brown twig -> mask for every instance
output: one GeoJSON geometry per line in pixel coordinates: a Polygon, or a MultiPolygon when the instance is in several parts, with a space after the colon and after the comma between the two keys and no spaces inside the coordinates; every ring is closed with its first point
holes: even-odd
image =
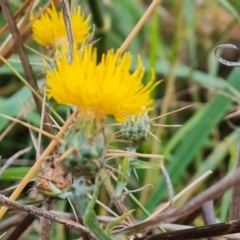
{"type": "MultiPolygon", "coordinates": [[[[233,187],[232,198],[230,206],[229,217],[229,221],[233,220],[237,220],[240,219],[240,184],[237,184],[237,185],[233,187]]],[[[237,168],[240,168],[240,147],[239,145],[238,153],[237,168]]]]}
{"type": "MultiPolygon", "coordinates": [[[[1,6],[10,30],[15,44],[16,49],[18,53],[25,73],[27,81],[28,81],[32,88],[38,92],[39,90],[33,71],[30,64],[26,53],[24,49],[23,42],[18,29],[15,22],[14,18],[9,5],[8,0],[1,0],[0,3],[1,6]]],[[[54,133],[51,126],[51,122],[52,122],[48,114],[46,112],[44,115],[44,121],[45,123],[49,123],[50,125],[44,125],[44,129],[50,133],[54,133]]],[[[35,102],[38,111],[41,116],[42,112],[41,114],[42,107],[42,103],[33,93],[33,98],[35,102]]]]}
{"type": "Polygon", "coordinates": [[[64,224],[67,228],[76,230],[76,231],[81,233],[82,231],[88,234],[90,234],[89,233],[88,229],[83,226],[82,225],[67,218],[51,212],[34,207],[33,206],[23,205],[17,202],[11,200],[3,195],[0,195],[0,204],[9,208],[14,208],[12,209],[23,211],[35,216],[42,217],[46,218],[59,223],[64,224]]]}
{"type": "MultiPolygon", "coordinates": [[[[13,16],[15,20],[16,19],[23,13],[23,12],[29,4],[30,4],[31,0],[26,0],[28,1],[25,1],[19,9],[15,12],[13,16]]],[[[6,31],[8,28],[8,24],[5,24],[0,30],[0,37],[2,37],[2,36],[6,31]]]]}
{"type": "MultiPolygon", "coordinates": [[[[213,201],[209,201],[204,204],[203,203],[202,209],[202,213],[205,225],[209,225],[216,224],[216,219],[215,214],[213,201]]],[[[219,238],[214,236],[211,236],[210,238],[209,236],[209,240],[219,240],[219,238]]]]}
{"type": "Polygon", "coordinates": [[[190,229],[181,230],[173,232],[160,234],[157,234],[153,236],[148,236],[140,238],[136,238],[136,240],[167,240],[165,239],[172,240],[179,240],[196,239],[205,238],[224,235],[227,234],[236,233],[240,232],[240,221],[231,221],[227,223],[222,223],[210,225],[208,226],[198,227],[190,229]]]}
{"type": "MultiPolygon", "coordinates": [[[[51,0],[47,0],[49,1],[43,6],[32,20],[27,24],[23,26],[23,24],[22,23],[19,27],[21,37],[23,41],[27,39],[27,38],[31,33],[31,28],[32,24],[35,20],[37,18],[44,12],[46,11],[46,10],[52,2],[51,0]]],[[[15,45],[12,37],[10,37],[7,41],[3,41],[5,42],[0,46],[0,53],[2,57],[6,58],[10,57],[13,52],[14,52],[13,50],[15,45]]],[[[0,66],[2,66],[3,62],[1,60],[0,62],[0,66]]]]}
{"type": "Polygon", "coordinates": [[[198,209],[201,208],[202,205],[208,201],[215,199],[221,195],[230,188],[239,183],[240,179],[240,168],[238,168],[234,173],[226,176],[222,179],[209,188],[201,194],[191,200],[186,204],[178,209],[168,211],[154,218],[123,230],[119,230],[118,233],[127,232],[140,232],[158,225],[163,222],[171,221],[175,221],[180,218],[184,217],[192,213],[198,209]]]}
{"type": "MultiPolygon", "coordinates": [[[[185,225],[175,224],[169,223],[165,223],[160,225],[163,227],[166,231],[167,229],[167,232],[171,232],[181,230],[187,229],[191,229],[195,228],[193,226],[185,225]]],[[[240,238],[240,233],[234,233],[236,234],[231,234],[223,235],[221,236],[227,239],[235,240],[239,240],[240,238]]]]}
{"type": "MultiPolygon", "coordinates": [[[[240,219],[240,184],[239,184],[235,186],[234,185],[232,196],[232,202],[230,206],[229,220],[233,220],[240,219]]],[[[237,49],[239,48],[232,44],[222,44],[224,45],[220,45],[216,48],[215,49],[215,56],[218,61],[223,64],[227,66],[236,67],[240,67],[240,63],[238,62],[231,62],[224,59],[219,56],[218,51],[221,49],[237,49]]],[[[239,168],[240,166],[240,148],[239,146],[238,155],[237,168],[239,168]]],[[[233,89],[235,92],[234,88],[233,89]]]]}
{"type": "MultiPolygon", "coordinates": [[[[124,213],[128,212],[128,211],[124,203],[124,201],[121,197],[117,197],[116,194],[116,192],[113,185],[109,174],[107,170],[106,169],[102,169],[99,174],[100,174],[101,178],[104,179],[104,184],[108,193],[112,200],[118,211],[121,215],[126,214],[124,213]]],[[[134,219],[130,216],[129,215],[126,219],[126,221],[132,225],[136,224],[135,223],[134,219]]]]}
{"type": "Polygon", "coordinates": [[[12,233],[11,231],[11,233],[6,240],[14,240],[19,239],[19,237],[32,223],[36,218],[36,216],[28,214],[24,215],[23,214],[18,224],[15,225],[16,227],[12,233]]]}
{"type": "Polygon", "coordinates": [[[0,232],[3,232],[8,230],[9,228],[19,225],[22,220],[29,214],[25,213],[19,212],[21,213],[16,213],[14,214],[10,217],[1,222],[0,227],[0,232]]]}
{"type": "MultiPolygon", "coordinates": [[[[50,240],[50,236],[51,226],[52,221],[49,219],[45,218],[41,218],[41,224],[40,239],[43,240],[50,240]]],[[[42,210],[46,211],[50,211],[52,200],[48,198],[46,199],[45,199],[43,203],[42,210]]]]}

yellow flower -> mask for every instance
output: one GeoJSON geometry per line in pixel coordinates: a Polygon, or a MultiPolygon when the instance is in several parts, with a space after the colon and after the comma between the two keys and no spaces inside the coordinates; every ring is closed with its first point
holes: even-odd
{"type": "MultiPolygon", "coordinates": [[[[41,45],[46,46],[56,47],[64,45],[68,43],[67,34],[65,26],[62,12],[57,12],[57,11],[53,3],[51,7],[52,8],[48,8],[45,13],[42,14],[39,19],[37,19],[33,22],[32,27],[33,32],[34,40],[41,45]]],[[[90,35],[90,28],[89,24],[90,16],[86,19],[84,17],[81,13],[81,8],[82,7],[78,6],[71,15],[71,21],[74,40],[75,43],[78,44],[84,43],[90,35]]],[[[31,20],[35,17],[31,13],[30,20],[31,20]]]]}
{"type": "Polygon", "coordinates": [[[53,98],[60,104],[77,106],[81,113],[96,119],[103,119],[108,115],[113,115],[117,121],[122,122],[127,121],[127,115],[138,115],[148,111],[153,100],[150,97],[150,91],[160,82],[154,83],[153,79],[144,87],[142,80],[144,73],[144,69],[140,57],[138,59],[138,64],[134,72],[130,74],[130,69],[132,61],[131,53],[125,53],[121,58],[118,50],[115,54],[113,50],[109,50],[106,55],[103,55],[101,62],[97,65],[97,51],[90,46],[79,52],[74,45],[73,60],[70,64],[67,53],[69,49],[65,48],[60,52],[56,52],[55,58],[56,66],[54,69],[48,69],[46,79],[48,87],[47,92],[49,98],[53,98]]]}

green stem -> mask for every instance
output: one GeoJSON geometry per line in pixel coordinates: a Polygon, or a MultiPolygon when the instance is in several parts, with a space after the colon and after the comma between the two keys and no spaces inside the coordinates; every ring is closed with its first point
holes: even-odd
{"type": "MultiPolygon", "coordinates": [[[[129,196],[138,207],[149,217],[151,215],[150,213],[139,201],[131,192],[129,195],[129,196]]],[[[159,225],[158,228],[162,233],[166,232],[166,230],[162,227],[159,225]]],[[[111,177],[116,181],[117,181],[117,177],[113,174],[110,173],[111,177]]],[[[126,187],[124,188],[126,192],[130,192],[129,191],[126,187]]],[[[106,184],[105,186],[107,187],[106,184]]]]}
{"type": "Polygon", "coordinates": [[[96,26],[96,28],[95,39],[97,40],[96,45],[96,46],[98,49],[98,61],[102,60],[101,59],[102,54],[106,52],[107,48],[107,41],[106,34],[107,28],[106,28],[103,14],[100,3],[100,0],[88,0],[88,3],[90,8],[92,12],[93,20],[96,26]]]}
{"type": "MultiPolygon", "coordinates": [[[[109,174],[106,169],[103,168],[100,172],[99,174],[102,179],[104,179],[104,184],[108,192],[108,193],[112,200],[114,204],[118,210],[121,215],[123,215],[127,212],[128,212],[124,203],[123,200],[122,200],[116,196],[116,193],[110,177],[109,174]]],[[[136,224],[135,223],[131,216],[128,216],[126,219],[129,223],[134,224],[136,224]]]]}

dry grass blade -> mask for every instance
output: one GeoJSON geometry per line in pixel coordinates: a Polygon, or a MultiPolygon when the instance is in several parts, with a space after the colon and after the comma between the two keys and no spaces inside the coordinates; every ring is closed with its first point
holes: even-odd
{"type": "MultiPolygon", "coordinates": [[[[108,193],[111,198],[113,202],[120,214],[122,214],[122,215],[127,212],[127,209],[124,203],[124,200],[116,196],[115,188],[114,187],[110,178],[108,177],[110,173],[106,169],[102,169],[99,174],[103,180],[104,179],[105,179],[104,183],[108,192],[108,193]]],[[[135,223],[134,219],[130,216],[129,216],[124,220],[127,221],[130,225],[134,225],[135,223]]]]}
{"type": "MultiPolygon", "coordinates": [[[[29,100],[31,101],[27,102],[21,111],[18,115],[16,119],[18,119],[24,115],[25,112],[25,114],[28,113],[33,107],[33,100],[29,100]]],[[[9,124],[1,134],[0,137],[0,142],[1,142],[13,128],[16,124],[16,122],[13,122],[9,124]]]]}
{"type": "Polygon", "coordinates": [[[161,0],[153,0],[150,6],[149,6],[147,10],[136,25],[132,31],[128,36],[119,49],[121,54],[125,51],[133,40],[134,38],[142,27],[144,23],[145,23],[148,18],[152,13],[157,6],[159,3],[160,5],[161,0]]]}
{"type": "Polygon", "coordinates": [[[224,59],[219,56],[218,51],[221,49],[238,49],[235,45],[231,44],[224,44],[222,45],[218,45],[220,46],[216,47],[215,52],[215,56],[218,61],[225,65],[233,67],[239,67],[240,65],[240,63],[236,62],[231,62],[224,59]]]}
{"type": "MultiPolygon", "coordinates": [[[[172,114],[186,109],[193,106],[193,104],[189,105],[188,105],[179,109],[166,113],[156,117],[150,119],[151,122],[157,119],[167,116],[172,114]]],[[[157,126],[161,126],[161,124],[154,124],[157,126]]]]}
{"type": "Polygon", "coordinates": [[[60,0],[60,4],[63,12],[63,16],[66,29],[67,33],[68,40],[69,44],[70,52],[70,62],[72,62],[73,56],[73,44],[74,40],[72,28],[71,24],[70,13],[69,5],[68,1],[64,0],[60,0]]]}
{"type": "Polygon", "coordinates": [[[172,128],[178,128],[183,126],[184,125],[176,124],[172,125],[162,124],[153,124],[151,125],[159,127],[172,128]]]}
{"type": "MultiPolygon", "coordinates": [[[[200,177],[192,183],[179,193],[173,198],[173,202],[177,201],[179,199],[183,196],[189,191],[193,188],[195,188],[197,184],[198,184],[202,181],[208,176],[212,173],[212,171],[208,171],[205,173],[200,177]]],[[[171,202],[169,202],[165,203],[162,207],[162,205],[152,214],[145,220],[147,220],[151,219],[155,217],[161,213],[169,207],[170,203],[171,202]]]]}
{"type": "MultiPolygon", "coordinates": [[[[27,39],[31,33],[31,26],[34,20],[39,17],[42,13],[46,11],[47,7],[48,8],[52,1],[50,0],[41,8],[41,9],[36,15],[34,19],[27,24],[21,25],[20,29],[19,27],[20,33],[20,35],[23,41],[27,39]]],[[[15,44],[11,35],[10,38],[5,41],[0,47],[0,54],[3,58],[7,58],[10,57],[13,52],[13,51],[15,44]]],[[[0,66],[3,64],[1,60],[0,62],[0,66]]]]}
{"type": "MultiPolygon", "coordinates": [[[[36,79],[30,64],[26,53],[24,49],[23,42],[11,11],[10,8],[9,4],[7,0],[2,0],[0,3],[1,6],[6,19],[9,26],[10,31],[11,31],[14,42],[20,58],[26,77],[30,84],[32,88],[38,92],[39,90],[36,80],[36,79]]],[[[33,97],[37,108],[39,113],[41,114],[42,107],[42,103],[33,93],[33,97]]],[[[48,125],[44,125],[44,129],[50,133],[53,133],[52,127],[48,125]]],[[[49,123],[51,124],[51,120],[48,114],[46,113],[44,118],[44,122],[49,123]]]]}
{"type": "Polygon", "coordinates": [[[3,173],[14,161],[15,160],[20,156],[30,151],[31,149],[31,147],[28,147],[24,149],[17,152],[11,157],[9,158],[5,164],[1,167],[0,172],[0,178],[3,173]]]}
{"type": "MultiPolygon", "coordinates": [[[[22,33],[23,28],[25,27],[29,20],[30,12],[31,12],[33,7],[34,7],[35,2],[32,1],[31,4],[28,5],[25,12],[21,18],[22,19],[19,19],[17,23],[17,27],[21,35],[23,42],[30,34],[30,27],[24,36],[22,33]]],[[[15,50],[14,45],[15,47],[15,43],[12,35],[10,33],[7,38],[5,40],[1,45],[0,47],[0,51],[1,55],[5,58],[8,58],[15,50]]],[[[9,29],[9,25],[7,21],[7,26],[9,29]]],[[[0,60],[0,65],[1,67],[2,63],[0,60]]],[[[15,22],[15,19],[14,20],[15,22]]]]}
{"type": "MultiPolygon", "coordinates": [[[[14,185],[10,187],[3,189],[5,190],[0,191],[0,194],[4,195],[8,195],[13,191],[16,189],[19,184],[15,184],[17,185],[14,185]]],[[[37,179],[34,178],[29,181],[29,182],[33,182],[37,179]]]]}
{"type": "Polygon", "coordinates": [[[160,168],[163,175],[164,176],[168,191],[169,199],[169,208],[172,209],[173,207],[174,192],[172,184],[171,179],[165,167],[162,158],[160,161],[160,168]]]}
{"type": "MultiPolygon", "coordinates": [[[[27,2],[26,0],[24,4],[23,2],[23,5],[15,12],[13,16],[15,20],[19,17],[28,6],[31,1],[32,0],[27,0],[27,2]]],[[[3,34],[7,31],[8,27],[8,24],[5,24],[0,30],[0,38],[1,38],[3,34]]]]}
{"type": "Polygon", "coordinates": [[[111,150],[109,149],[107,153],[104,155],[108,157],[114,156],[117,157],[117,156],[119,157],[123,156],[123,157],[127,156],[125,157],[132,157],[132,156],[136,157],[151,158],[149,157],[160,159],[164,159],[164,156],[163,155],[153,154],[145,154],[133,152],[118,150],[111,150]]]}
{"type": "Polygon", "coordinates": [[[3,233],[0,237],[0,238],[4,237],[4,235],[8,232],[3,233]]]}
{"type": "MultiPolygon", "coordinates": [[[[41,115],[40,125],[40,129],[43,130],[44,122],[44,118],[46,110],[45,111],[46,101],[46,93],[44,93],[43,98],[42,106],[41,115]]],[[[41,148],[41,144],[42,136],[41,131],[38,136],[37,144],[36,149],[36,158],[37,160],[40,156],[41,148]]]]}
{"type": "Polygon", "coordinates": [[[30,124],[20,120],[16,118],[13,118],[4,114],[0,114],[0,116],[12,121],[20,124],[26,127],[42,134],[43,135],[44,135],[51,139],[54,139],[60,142],[62,141],[58,139],[56,139],[56,137],[55,136],[50,133],[49,133],[46,131],[42,130],[37,127],[33,126],[30,124]]]}
{"type": "MultiPolygon", "coordinates": [[[[29,181],[33,178],[35,174],[40,168],[42,164],[49,155],[54,149],[58,143],[58,141],[54,140],[52,140],[48,147],[45,150],[40,157],[35,163],[29,171],[22,180],[21,182],[15,190],[10,197],[11,200],[15,200],[19,195],[25,187],[29,181]]],[[[74,120],[78,113],[78,111],[75,111],[68,119],[64,125],[61,129],[56,136],[57,139],[60,139],[64,134],[72,123],[73,119],[74,120]]],[[[6,212],[8,208],[6,207],[2,207],[0,210],[0,220],[2,217],[6,212]]]]}
{"type": "Polygon", "coordinates": [[[192,199],[186,204],[178,209],[174,210],[171,210],[160,215],[155,217],[155,218],[148,220],[129,228],[124,230],[120,230],[119,233],[124,232],[138,232],[151,228],[158,225],[163,222],[170,221],[175,221],[180,218],[184,217],[192,213],[198,209],[202,207],[202,205],[208,201],[215,199],[221,195],[230,188],[239,183],[240,179],[240,168],[239,168],[232,174],[228,175],[206,190],[203,193],[192,199]]]}

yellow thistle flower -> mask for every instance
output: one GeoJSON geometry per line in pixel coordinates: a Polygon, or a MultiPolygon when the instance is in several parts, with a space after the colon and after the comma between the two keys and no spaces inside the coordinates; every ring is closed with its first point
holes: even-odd
{"type": "Polygon", "coordinates": [[[109,50],[106,55],[104,54],[100,63],[97,65],[97,51],[90,46],[79,52],[74,45],[73,60],[70,64],[67,53],[69,49],[65,48],[60,52],[57,52],[55,56],[56,66],[54,69],[48,69],[46,79],[48,87],[47,92],[49,98],[54,98],[60,104],[77,106],[81,113],[96,119],[103,119],[108,115],[113,115],[117,121],[122,122],[127,121],[127,115],[138,115],[148,111],[153,100],[150,97],[150,92],[159,82],[154,84],[153,79],[144,87],[142,80],[144,73],[144,69],[140,57],[138,59],[138,64],[134,72],[130,74],[130,69],[132,61],[131,53],[125,53],[121,58],[118,50],[115,54],[113,50],[109,50]]]}
{"type": "MultiPolygon", "coordinates": [[[[67,34],[65,26],[62,12],[57,12],[56,8],[52,3],[51,8],[46,9],[46,12],[41,15],[40,18],[35,20],[32,25],[34,40],[41,45],[46,46],[56,47],[64,45],[68,43],[67,34]]],[[[79,44],[83,43],[87,40],[90,35],[90,28],[89,24],[90,16],[86,19],[84,17],[81,13],[81,7],[77,5],[77,7],[71,15],[71,21],[74,40],[75,44],[79,44]]],[[[30,20],[31,20],[35,17],[31,13],[30,20]]]]}

